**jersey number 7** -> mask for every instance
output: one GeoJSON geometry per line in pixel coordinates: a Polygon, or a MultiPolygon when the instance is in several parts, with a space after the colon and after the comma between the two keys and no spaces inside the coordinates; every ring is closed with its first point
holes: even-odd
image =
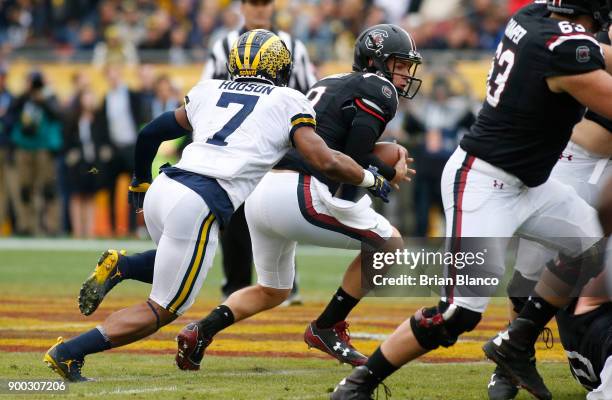
{"type": "Polygon", "coordinates": [[[210,138],[208,139],[206,143],[221,146],[226,146],[228,143],[224,140],[235,131],[253,111],[259,99],[259,96],[248,95],[228,92],[223,92],[216,105],[217,107],[227,108],[229,104],[240,104],[244,106],[217,132],[210,138]]]}

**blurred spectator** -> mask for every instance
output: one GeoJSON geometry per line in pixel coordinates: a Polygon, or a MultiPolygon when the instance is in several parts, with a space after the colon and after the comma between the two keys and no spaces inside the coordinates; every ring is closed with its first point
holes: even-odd
{"type": "Polygon", "coordinates": [[[26,42],[30,33],[32,22],[31,4],[27,1],[19,1],[15,2],[9,3],[7,13],[5,32],[7,41],[9,42],[11,46],[15,48],[22,47],[26,42]]]}
{"type": "Polygon", "coordinates": [[[11,105],[12,97],[6,86],[6,82],[7,70],[4,66],[0,65],[0,237],[3,233],[3,228],[9,220],[9,196],[8,167],[10,156],[11,147],[10,145],[11,115],[9,112],[11,105]]]}
{"type": "Polygon", "coordinates": [[[78,46],[77,44],[79,50],[94,50],[96,46],[97,41],[97,37],[95,29],[92,25],[87,24],[82,26],[79,32],[78,37],[78,46]]]}
{"type": "Polygon", "coordinates": [[[134,1],[123,1],[123,10],[122,17],[118,25],[122,39],[134,46],[136,46],[143,41],[146,33],[146,29],[144,25],[144,21],[143,14],[138,10],[137,5],[134,1]]]}
{"type": "Polygon", "coordinates": [[[190,31],[188,42],[190,47],[198,49],[207,49],[211,44],[211,38],[217,26],[217,21],[215,15],[209,13],[204,11],[200,11],[197,16],[195,27],[190,31]]]}
{"type": "Polygon", "coordinates": [[[60,210],[57,192],[57,177],[54,159],[62,144],[61,124],[60,120],[61,114],[56,97],[47,85],[41,72],[35,71],[29,75],[26,91],[16,99],[11,112],[15,118],[11,136],[15,147],[15,159],[16,167],[19,173],[20,202],[16,205],[17,223],[17,232],[26,235],[47,233],[54,235],[59,233],[60,210]]]}
{"type": "Polygon", "coordinates": [[[337,8],[335,0],[321,0],[317,8],[311,14],[305,26],[301,28],[301,32],[297,36],[307,45],[309,52],[312,56],[312,61],[317,64],[334,59],[334,45],[337,36],[342,30],[342,25],[336,18],[337,8]]]}
{"type": "Polygon", "coordinates": [[[73,236],[79,238],[91,238],[94,234],[94,194],[99,189],[103,174],[107,171],[106,165],[110,162],[111,151],[109,146],[107,133],[102,130],[99,118],[96,118],[95,98],[93,92],[87,89],[78,92],[77,104],[67,119],[64,130],[64,141],[65,163],[67,167],[67,177],[70,194],[70,217],[73,236]]]}
{"type": "Polygon", "coordinates": [[[117,26],[109,26],[105,31],[105,41],[97,43],[94,49],[94,53],[92,63],[97,66],[101,67],[109,63],[118,64],[134,65],[138,63],[138,55],[135,46],[130,42],[123,38],[119,29],[117,26]]]}
{"type": "MultiPolygon", "coordinates": [[[[178,0],[174,1],[132,0],[16,0],[0,1],[0,43],[10,43],[13,47],[53,45],[65,51],[74,48],[82,50],[97,48],[100,58],[105,59],[109,47],[122,48],[126,45],[128,50],[115,50],[113,59],[124,58],[126,62],[136,63],[133,48],[168,52],[156,58],[170,57],[172,63],[181,63],[192,59],[201,60],[214,42],[241,26],[239,1],[219,0],[178,0]],[[112,37],[120,39],[121,45],[111,45],[112,37]]],[[[420,48],[447,49],[493,49],[510,14],[534,0],[292,0],[277,2],[273,24],[276,30],[284,30],[302,39],[309,49],[314,60],[321,62],[333,59],[350,60],[355,36],[367,26],[383,22],[400,24],[413,33],[420,48]]]]}
{"type": "MultiPolygon", "coordinates": [[[[116,180],[122,174],[131,174],[134,168],[133,161],[134,150],[139,126],[142,121],[140,103],[140,94],[129,89],[123,81],[121,67],[117,65],[111,64],[106,67],[106,75],[109,88],[102,105],[100,123],[103,130],[108,133],[112,151],[112,163],[107,182],[111,196],[111,220],[116,228],[115,207],[116,180]]],[[[134,231],[136,223],[135,214],[129,213],[129,226],[130,232],[134,231]]]]}
{"type": "Polygon", "coordinates": [[[187,38],[188,40],[187,32],[182,28],[180,27],[173,30],[171,34],[171,45],[168,54],[168,60],[170,64],[177,65],[182,65],[187,64],[190,60],[187,50],[187,38]]]}
{"type": "Polygon", "coordinates": [[[154,14],[148,17],[145,24],[146,30],[144,40],[140,43],[138,48],[141,50],[153,50],[170,49],[170,34],[171,20],[169,14],[163,10],[159,10],[154,14]]]}
{"type": "Polygon", "coordinates": [[[150,121],[153,119],[152,108],[152,104],[155,97],[155,82],[156,80],[154,67],[150,64],[144,64],[139,67],[138,72],[140,86],[138,91],[140,98],[140,117],[142,121],[150,121]]]}
{"type": "Polygon", "coordinates": [[[430,95],[423,102],[415,104],[405,121],[406,129],[410,135],[422,135],[417,146],[413,149],[412,153],[415,160],[415,168],[418,172],[415,178],[414,185],[416,224],[416,235],[420,237],[428,236],[429,231],[429,217],[432,206],[437,206],[439,213],[443,212],[440,189],[440,180],[445,163],[456,147],[463,131],[470,128],[475,119],[472,109],[472,102],[467,93],[467,84],[463,89],[465,95],[455,95],[452,91],[447,76],[441,75],[434,79],[430,95]]]}
{"type": "Polygon", "coordinates": [[[152,103],[152,120],[167,111],[173,111],[181,105],[175,89],[172,85],[168,75],[160,75],[155,82],[155,96],[152,103]]]}

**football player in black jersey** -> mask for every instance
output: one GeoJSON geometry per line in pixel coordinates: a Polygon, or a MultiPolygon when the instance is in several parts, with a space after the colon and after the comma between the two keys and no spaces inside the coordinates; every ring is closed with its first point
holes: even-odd
{"type": "MultiPolygon", "coordinates": [[[[547,178],[570,138],[573,126],[582,118],[585,106],[607,118],[612,118],[612,79],[605,67],[612,71],[612,53],[609,46],[600,45],[591,34],[609,25],[610,6],[606,0],[551,0],[536,2],[518,11],[509,22],[495,56],[488,80],[486,100],[476,122],[446,165],[441,183],[447,223],[447,235],[451,240],[451,252],[461,251],[461,237],[495,238],[496,249],[502,250],[512,234],[525,235],[546,243],[560,251],[562,255],[544,271],[543,277],[519,315],[506,332],[487,342],[484,348],[486,355],[500,365],[514,383],[525,388],[540,400],[552,397],[532,362],[535,341],[546,324],[560,308],[565,306],[583,268],[580,259],[587,265],[599,265],[603,235],[595,213],[569,186],[547,178]],[[553,280],[562,295],[553,298],[544,288],[553,280]],[[564,241],[560,236],[584,239],[564,241]]],[[[376,351],[364,366],[358,367],[336,387],[331,399],[369,399],[377,385],[401,366],[440,346],[451,347],[462,333],[473,330],[479,322],[488,302],[488,293],[474,296],[467,287],[445,287],[444,295],[437,306],[422,309],[399,327],[376,351]]],[[[503,274],[503,250],[487,254],[487,261],[493,268],[490,273],[503,274]]],[[[457,273],[454,265],[447,265],[447,273],[457,273]]]]}
{"type": "MultiPolygon", "coordinates": [[[[402,245],[399,232],[371,208],[368,201],[350,202],[332,198],[340,185],[317,172],[296,152],[290,151],[264,179],[244,205],[252,241],[258,283],[234,293],[204,319],[186,326],[178,335],[177,365],[184,369],[197,369],[206,348],[218,332],[236,322],[278,305],[286,298],[294,271],[293,256],[297,242],[335,248],[361,249],[361,242],[396,249],[402,245]]],[[[331,148],[349,155],[361,165],[376,167],[381,175],[394,185],[410,178],[413,172],[406,167],[404,152],[395,167],[384,164],[373,152],[375,144],[396,112],[399,97],[413,98],[422,82],[413,76],[422,60],[409,34],[399,27],[391,24],[381,24],[367,29],[356,40],[353,72],[328,77],[315,84],[308,94],[316,112],[317,132],[331,148]]],[[[345,319],[365,293],[361,284],[361,254],[349,266],[337,291],[321,315],[306,328],[304,339],[307,344],[351,365],[362,365],[368,359],[352,346],[345,319]]]]}
{"type": "MultiPolygon", "coordinates": [[[[580,123],[575,126],[572,133],[571,139],[551,173],[550,179],[554,179],[572,186],[578,195],[593,207],[597,206],[602,187],[612,175],[612,120],[607,119],[589,110],[580,123]]],[[[544,264],[555,257],[557,252],[530,240],[520,239],[516,258],[514,275],[507,289],[512,305],[510,320],[515,319],[522,309],[541,274],[544,264]]],[[[488,385],[489,400],[508,400],[516,397],[518,390],[501,368],[497,367],[492,375],[488,385]]],[[[601,31],[596,37],[600,42],[610,44],[609,32],[601,31]]]]}

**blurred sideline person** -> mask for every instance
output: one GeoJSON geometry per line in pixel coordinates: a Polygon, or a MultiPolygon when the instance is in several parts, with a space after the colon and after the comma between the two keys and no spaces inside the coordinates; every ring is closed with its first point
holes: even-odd
{"type": "MultiPolygon", "coordinates": [[[[128,88],[123,79],[121,66],[117,64],[108,64],[105,69],[106,76],[109,88],[103,100],[100,111],[101,115],[101,129],[108,132],[112,153],[108,182],[110,194],[110,203],[111,223],[115,232],[121,224],[117,219],[116,194],[118,177],[123,174],[131,174],[134,168],[134,152],[139,126],[142,121],[142,110],[139,93],[128,88]]],[[[129,213],[129,220],[122,223],[128,223],[128,232],[134,232],[136,225],[136,217],[135,213],[129,213]]]]}
{"type": "MultiPolygon", "coordinates": [[[[602,187],[612,175],[612,163],[609,159],[612,155],[612,120],[603,117],[589,110],[581,122],[574,127],[570,141],[562,153],[559,160],[551,172],[550,179],[555,179],[573,187],[577,194],[591,206],[596,208],[602,187]]],[[[525,239],[520,239],[513,278],[508,286],[508,294],[512,304],[510,312],[510,319],[514,320],[521,311],[527,300],[524,296],[530,292],[537,282],[546,263],[557,255],[555,251],[547,248],[536,242],[525,239]]],[[[502,400],[511,399],[516,396],[518,389],[501,368],[497,367],[488,384],[489,400],[502,400]]],[[[596,37],[603,43],[610,43],[608,32],[600,32],[596,37]]],[[[583,375],[591,379],[593,374],[583,375]]],[[[564,311],[560,311],[557,315],[557,321],[559,315],[564,311]]]]}
{"type": "MultiPolygon", "coordinates": [[[[244,18],[244,25],[241,29],[232,31],[215,43],[203,71],[202,79],[228,79],[227,66],[229,50],[238,36],[251,29],[265,29],[275,32],[287,45],[292,57],[293,69],[288,86],[305,94],[316,81],[313,69],[306,48],[302,42],[283,31],[277,31],[273,25],[274,0],[241,0],[241,11],[244,18]]],[[[223,269],[225,277],[225,281],[221,289],[224,297],[229,296],[232,292],[251,285],[252,281],[252,272],[253,256],[249,232],[244,213],[244,207],[240,207],[235,213],[230,222],[221,234],[221,242],[223,257],[223,269]]],[[[296,284],[287,304],[300,303],[296,284]]]]}
{"type": "MultiPolygon", "coordinates": [[[[587,31],[596,32],[608,26],[610,8],[605,0],[564,0],[561,8],[556,0],[536,2],[520,10],[509,22],[492,64],[487,87],[487,97],[475,123],[445,167],[441,185],[447,223],[447,237],[451,238],[450,252],[462,251],[462,238],[497,238],[487,256],[491,274],[503,276],[503,258],[507,241],[514,234],[527,236],[554,247],[564,254],[556,262],[549,264],[518,317],[510,325],[509,330],[488,341],[483,348],[487,356],[503,368],[515,384],[522,386],[539,399],[553,398],[532,362],[535,342],[546,324],[567,301],[567,297],[581,272],[583,260],[588,265],[598,265],[603,236],[595,212],[568,186],[547,178],[570,139],[573,126],[582,118],[585,106],[607,118],[612,118],[612,78],[604,67],[612,65],[612,54],[609,47],[598,43],[587,31]],[[555,282],[558,296],[553,297],[545,288],[555,282]],[[559,234],[582,239],[564,241],[559,234]]],[[[479,322],[489,300],[488,293],[474,295],[469,287],[446,286],[439,305],[422,309],[402,324],[387,338],[366,363],[340,382],[331,396],[332,400],[369,399],[377,385],[403,365],[441,346],[453,346],[461,334],[473,330],[479,322]]],[[[454,265],[447,265],[447,273],[457,273],[454,265]]]]}
{"type": "Polygon", "coordinates": [[[15,208],[17,220],[16,233],[24,235],[60,234],[60,206],[57,187],[57,171],[55,159],[62,146],[62,117],[59,102],[40,71],[32,71],[28,77],[27,89],[23,94],[15,99],[11,109],[14,118],[11,136],[14,146],[15,168],[18,174],[19,188],[19,201],[15,208]]]}
{"type": "Polygon", "coordinates": [[[13,98],[7,87],[7,68],[0,63],[0,236],[4,235],[4,230],[8,225],[10,221],[9,208],[9,200],[10,186],[15,183],[8,180],[15,180],[12,176],[10,169],[10,164],[12,164],[12,148],[10,136],[12,120],[12,115],[10,110],[13,98]]]}
{"type": "Polygon", "coordinates": [[[94,196],[101,185],[101,179],[106,173],[105,166],[110,161],[104,158],[109,145],[107,132],[100,129],[100,118],[97,112],[94,92],[88,89],[83,89],[77,93],[76,104],[70,110],[71,114],[67,116],[64,128],[64,158],[67,170],[67,177],[70,196],[70,218],[73,236],[77,238],[92,238],[94,234],[94,215],[95,209],[94,196]]]}
{"type": "MultiPolygon", "coordinates": [[[[368,188],[374,195],[386,198],[391,188],[388,182],[373,169],[365,170],[346,155],[330,149],[315,132],[314,110],[305,95],[286,87],[291,71],[291,58],[288,49],[279,37],[265,29],[244,32],[232,47],[229,68],[232,80],[202,80],[185,97],[184,105],[172,112],[166,112],[143,128],[138,137],[134,177],[130,186],[130,201],[136,209],[143,207],[147,229],[157,245],[151,293],[147,301],[111,314],[101,325],[66,342],[62,338],[44,355],[44,361],[64,379],[77,382],[87,380],[81,373],[85,356],[131,343],[148,336],[182,315],[195,301],[214,258],[218,231],[250,194],[264,176],[293,145],[311,165],[331,179],[368,188]],[[173,167],[166,166],[151,185],[151,164],[161,142],[184,136],[192,131],[194,141],[186,147],[179,162],[173,167]]],[[[110,275],[120,273],[101,266],[95,272],[81,296],[85,301],[100,289],[99,283],[110,275]]]]}
{"type": "MultiPolygon", "coordinates": [[[[177,337],[178,350],[176,361],[180,369],[197,370],[206,349],[218,332],[243,319],[281,304],[289,295],[295,272],[295,250],[298,242],[322,247],[360,249],[366,245],[391,251],[403,247],[400,232],[371,207],[371,200],[365,196],[357,202],[346,201],[333,196],[341,185],[311,168],[298,152],[291,150],[262,180],[245,203],[245,213],[253,244],[257,284],[235,292],[205,318],[186,326],[177,337]]],[[[331,148],[348,155],[363,167],[373,166],[394,186],[409,180],[415,172],[407,168],[407,152],[402,147],[395,167],[386,165],[373,152],[376,143],[395,114],[398,106],[398,97],[413,98],[422,82],[414,76],[422,60],[409,34],[396,25],[382,24],[367,28],[355,42],[353,72],[329,76],[316,83],[308,94],[317,115],[317,132],[331,148]]],[[[352,346],[345,318],[365,294],[361,284],[362,260],[360,254],[348,266],[340,286],[321,315],[306,328],[303,338],[309,347],[317,348],[342,362],[355,366],[364,364],[368,359],[352,346]]]]}

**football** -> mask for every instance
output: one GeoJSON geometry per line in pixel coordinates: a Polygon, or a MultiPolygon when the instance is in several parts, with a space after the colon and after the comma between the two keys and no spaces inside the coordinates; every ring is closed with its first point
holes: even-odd
{"type": "Polygon", "coordinates": [[[397,143],[389,142],[380,142],[375,144],[373,153],[382,161],[386,164],[390,166],[394,166],[397,162],[400,156],[400,150],[405,148],[397,143]]]}

